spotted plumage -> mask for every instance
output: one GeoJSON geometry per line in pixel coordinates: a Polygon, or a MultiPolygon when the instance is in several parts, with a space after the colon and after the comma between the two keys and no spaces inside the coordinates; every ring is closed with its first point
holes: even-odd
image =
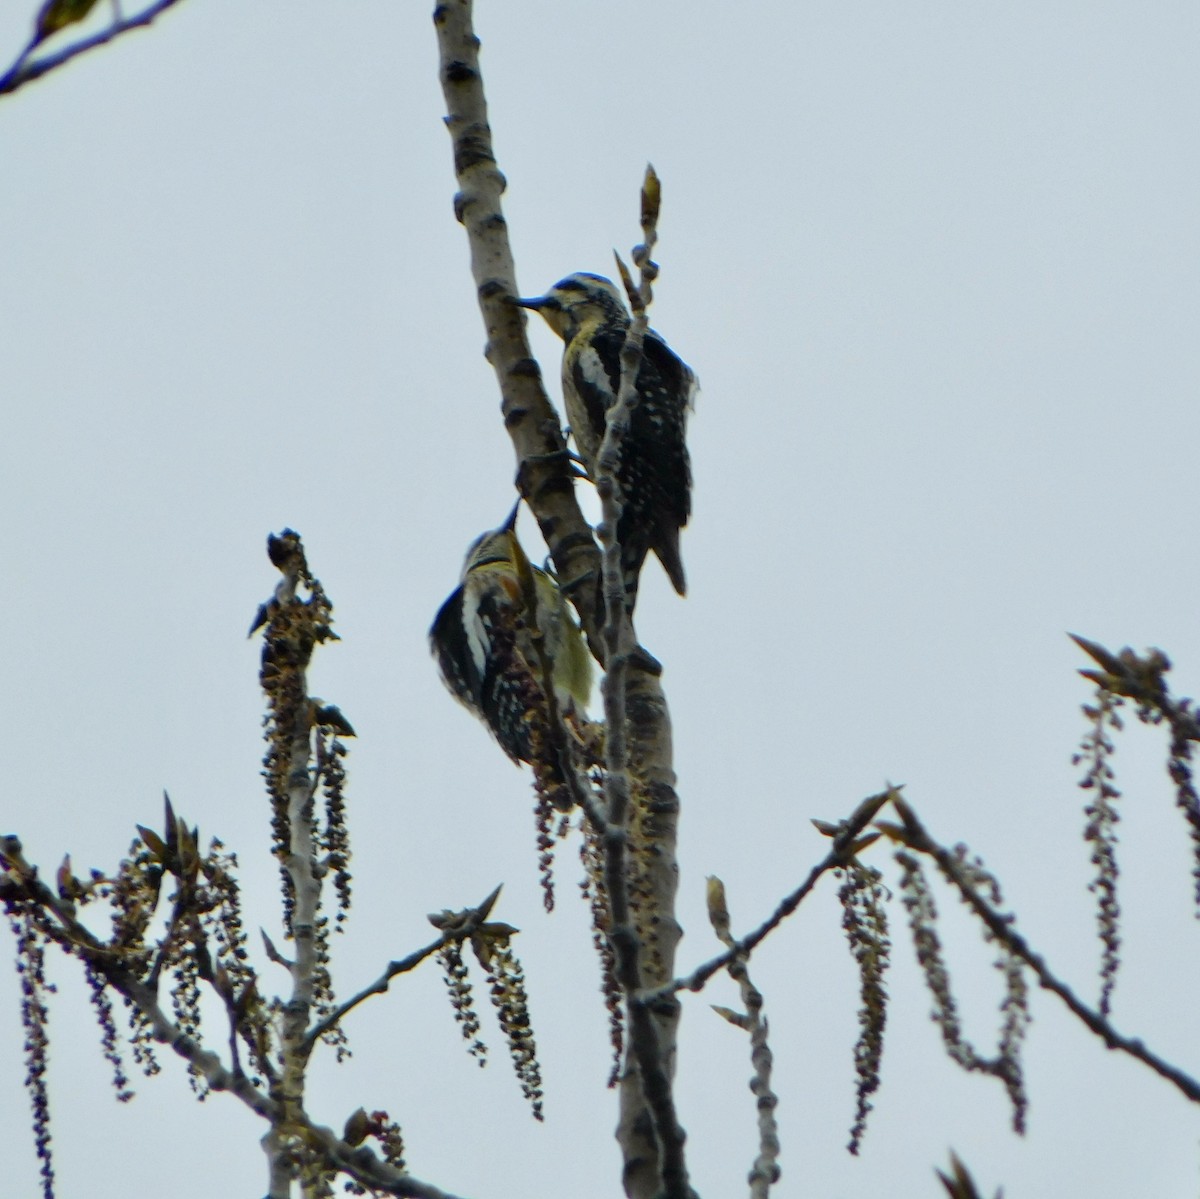
{"type": "MultiPolygon", "coordinates": [[[[686,579],[679,548],[679,533],[690,517],[691,469],[686,443],[686,420],[697,386],[694,373],[652,329],[644,337],[642,356],[635,383],[638,400],[632,412],[628,431],[622,442],[617,479],[624,503],[616,535],[622,547],[622,566],[630,611],[635,601],[642,563],[652,550],[659,559],[677,593],[686,594],[686,579]]],[[[617,286],[602,276],[580,273],[561,280],[544,296],[516,301],[522,306],[539,312],[564,342],[562,382],[567,419],[584,465],[593,478],[609,411],[616,401],[621,377],[620,355],[631,319],[617,286]]]]}
{"type": "Polygon", "coordinates": [[[485,724],[513,761],[534,761],[536,731],[546,732],[548,716],[542,665],[534,637],[535,630],[541,633],[542,653],[547,657],[558,710],[565,716],[582,716],[591,690],[592,663],[577,626],[553,578],[529,563],[515,535],[516,507],[505,526],[481,535],[467,551],[460,582],[439,610],[430,631],[430,645],[447,689],[485,724]]]}

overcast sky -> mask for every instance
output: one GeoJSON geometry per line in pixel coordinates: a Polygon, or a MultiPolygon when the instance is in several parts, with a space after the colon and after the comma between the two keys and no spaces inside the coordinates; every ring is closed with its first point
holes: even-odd
{"type": "MultiPolygon", "coordinates": [[[[681,794],[681,969],[714,952],[702,909],[706,874],[725,879],[736,928],[756,924],[825,851],[808,818],[836,819],[891,779],[945,842],[965,841],[998,873],[1026,934],[1086,997],[1095,997],[1097,957],[1073,754],[1089,689],[1066,631],[1170,653],[1180,693],[1200,688],[1197,533],[1200,12],[1193,3],[768,3],[479,1],[483,65],[521,291],[535,294],[572,270],[611,271],[611,251],[637,241],[638,183],[649,159],[665,187],[654,323],[701,377],[692,433],[696,512],[682,542],[691,594],[680,601],[652,561],[643,577],[637,631],[665,666],[681,794]]],[[[0,102],[0,365],[5,775],[0,821],[49,872],[68,850],[77,869],[114,866],[140,823],[161,821],[161,794],[241,856],[248,927],[279,928],[267,806],[258,777],[261,703],[248,623],[278,577],[263,553],[267,532],[294,526],[334,601],[342,642],[321,652],[311,682],[360,732],[348,762],[357,905],[334,962],[343,994],[431,936],[424,913],[474,903],[503,880],[500,916],[518,926],[547,1086],[545,1127],[531,1121],[492,1026],[493,1063],[482,1072],[465,1055],[434,968],[405,981],[347,1022],[354,1060],[315,1068],[309,1110],[336,1128],[360,1104],[401,1120],[414,1173],[462,1195],[581,1198],[619,1193],[603,1011],[570,846],[559,861],[560,910],[541,913],[529,781],[440,686],[424,638],[471,539],[507,514],[513,467],[452,199],[454,183],[428,5],[188,0],[155,24],[0,102]]],[[[857,985],[829,883],[753,959],[773,1033],[783,1151],[780,1199],[937,1195],[932,1171],[955,1146],[985,1186],[1010,1196],[1194,1199],[1200,1187],[1196,1113],[1161,1080],[1098,1046],[1038,993],[1028,1048],[1030,1134],[1014,1138],[1001,1088],[946,1062],[898,915],[884,1079],[861,1158],[847,1156],[857,985]]],[[[61,1195],[116,1199],[152,1185],[179,1199],[265,1191],[260,1122],[225,1095],[197,1107],[174,1060],[126,1108],[115,1105],[73,968],[56,965],[51,1083],[61,1195]]],[[[1162,733],[1135,728],[1118,750],[1126,945],[1115,1022],[1195,1074],[1199,940],[1190,914],[1187,845],[1162,767],[1162,733]]],[[[708,1197],[740,1194],[756,1148],[746,1040],[707,1009],[731,989],[685,1002],[679,1092],[695,1187],[708,1197]]],[[[35,1194],[13,972],[0,973],[0,1109],[7,1196],[35,1194]]],[[[1000,998],[989,955],[946,899],[967,1032],[989,1048],[1000,998]]],[[[0,7],[6,59],[25,44],[35,5],[0,7]]],[[[530,329],[555,399],[560,345],[540,324],[530,329]]]]}

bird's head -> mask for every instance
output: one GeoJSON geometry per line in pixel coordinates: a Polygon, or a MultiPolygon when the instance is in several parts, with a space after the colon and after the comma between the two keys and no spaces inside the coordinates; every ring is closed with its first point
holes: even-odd
{"type": "Polygon", "coordinates": [[[523,549],[516,537],[516,519],[520,505],[519,500],[503,524],[498,528],[483,533],[472,542],[465,555],[461,576],[465,580],[472,571],[487,567],[505,566],[511,570],[519,568],[523,561],[527,565],[523,549]]]}
{"type": "Polygon", "coordinates": [[[605,277],[588,273],[575,273],[559,281],[543,296],[531,298],[516,298],[513,302],[519,306],[539,312],[554,331],[565,340],[570,340],[579,329],[589,325],[613,322],[623,324],[629,322],[629,315],[620,291],[614,283],[605,277]]]}

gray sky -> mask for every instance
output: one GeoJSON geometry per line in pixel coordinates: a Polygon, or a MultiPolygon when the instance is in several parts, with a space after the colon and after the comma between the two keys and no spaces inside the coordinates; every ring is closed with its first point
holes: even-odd
{"type": "MultiPolygon", "coordinates": [[[[1086,997],[1095,995],[1096,953],[1073,752],[1088,691],[1066,631],[1171,653],[1183,694],[1200,678],[1196,499],[1199,20],[1194,4],[705,3],[510,3],[479,5],[485,76],[522,291],[537,292],[573,269],[602,271],[637,238],[637,187],[648,159],[665,181],[655,323],[702,378],[694,424],[695,516],[682,542],[692,592],[680,602],[654,563],[643,580],[638,633],[666,666],[682,801],[681,968],[714,951],[702,912],[705,874],[725,879],[737,927],[756,924],[824,851],[809,817],[837,818],[888,780],[901,782],[936,836],[967,842],[1001,877],[1024,930],[1086,997]]],[[[161,793],[241,855],[249,927],[279,923],[258,759],[257,647],[244,632],[275,579],[262,548],[267,531],[296,527],[336,604],[341,643],[320,656],[312,685],[359,729],[349,762],[357,908],[334,964],[345,993],[430,936],[423,913],[474,902],[503,880],[502,916],[519,926],[548,1091],[546,1127],[530,1120],[493,1029],[493,1064],[482,1073],[466,1057],[433,969],[405,982],[349,1022],[353,1062],[315,1071],[312,1114],[336,1126],[360,1103],[402,1121],[414,1173],[466,1195],[600,1196],[619,1188],[603,1016],[570,847],[559,859],[560,910],[541,914],[528,781],[440,687],[424,636],[472,538],[507,513],[513,472],[458,224],[430,13],[423,4],[187,3],[157,24],[0,103],[0,351],[5,387],[0,548],[7,584],[3,723],[9,739],[0,821],[47,870],[69,849],[77,869],[115,864],[137,824],[161,821],[161,793]]],[[[848,1158],[856,982],[828,885],[754,959],[773,1031],[783,1144],[781,1196],[936,1195],[932,1170],[954,1145],[984,1185],[1012,1195],[1196,1196],[1200,1181],[1195,1115],[1160,1079],[1101,1050],[1039,993],[1028,1048],[1030,1135],[1013,1138],[1001,1089],[946,1063],[899,923],[884,1081],[861,1159],[848,1158]]],[[[115,1105],[72,970],[56,968],[52,1086],[61,1196],[118,1197],[151,1178],[179,1199],[264,1189],[259,1123],[224,1096],[197,1108],[174,1061],[125,1108],[115,1105]]],[[[1161,765],[1161,733],[1134,728],[1119,747],[1126,944],[1116,1023],[1195,1073],[1197,954],[1185,840],[1161,765]]],[[[706,1007],[733,997],[719,986],[685,1005],[679,1090],[696,1186],[705,1196],[739,1194],[755,1150],[746,1043],[706,1007]]],[[[11,970],[0,983],[0,1110],[11,1194],[35,1194],[11,970]]],[[[989,1046],[999,997],[988,953],[945,900],[968,1033],[989,1046]]],[[[34,5],[0,10],[0,47],[24,44],[34,5]]],[[[553,385],[560,346],[538,326],[533,344],[553,385]]]]}

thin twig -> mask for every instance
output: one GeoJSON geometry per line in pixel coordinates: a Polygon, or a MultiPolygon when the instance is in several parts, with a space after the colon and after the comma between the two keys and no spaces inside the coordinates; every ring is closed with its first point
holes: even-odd
{"type": "Polygon", "coordinates": [[[883,805],[899,796],[899,788],[889,790],[864,800],[850,817],[838,826],[833,845],[826,857],[812,868],[803,883],[781,901],[773,913],[755,930],[733,943],[729,949],[697,967],[691,974],[679,977],[648,995],[648,999],[664,998],[684,990],[699,992],[712,977],[739,958],[748,960],[755,948],[790,915],[794,913],[825,873],[843,864],[863,848],[859,839],[867,825],[873,820],[883,805]]]}
{"type": "Polygon", "coordinates": [[[411,953],[404,958],[392,961],[377,980],[338,1006],[309,1030],[302,1043],[302,1052],[310,1054],[316,1043],[323,1035],[339,1024],[348,1013],[372,996],[387,992],[391,980],[401,974],[410,972],[426,959],[440,951],[449,942],[463,940],[463,934],[459,931],[443,935],[425,947],[411,953]]]}
{"type": "MultiPolygon", "coordinates": [[[[738,985],[745,1013],[737,1013],[721,1008],[714,1009],[730,1022],[750,1034],[751,1058],[754,1071],[749,1087],[756,1098],[759,1135],[759,1150],[749,1174],[750,1199],[768,1199],[771,1186],[781,1177],[778,1162],[780,1144],[775,1110],[779,1100],[772,1087],[773,1056],[768,1043],[769,1025],[762,1013],[763,997],[750,979],[745,959],[739,955],[728,966],[729,975],[738,985]]],[[[713,876],[708,881],[708,908],[710,921],[717,936],[728,948],[736,950],[736,943],[730,930],[730,919],[723,882],[713,876]]]]}
{"type": "Polygon", "coordinates": [[[1069,987],[1054,975],[1044,960],[1017,931],[1012,917],[998,912],[979,894],[958,858],[931,838],[911,808],[898,797],[895,806],[903,821],[903,826],[879,824],[881,830],[916,851],[932,858],[946,879],[951,882],[998,942],[1024,961],[1037,975],[1040,985],[1058,996],[1073,1014],[1109,1048],[1128,1054],[1174,1085],[1192,1102],[1200,1103],[1200,1083],[1147,1048],[1140,1039],[1126,1037],[1116,1031],[1112,1024],[1097,1011],[1081,1001],[1069,987]]]}
{"type": "MultiPolygon", "coordinates": [[[[38,871],[23,858],[17,837],[0,837],[0,851],[6,867],[0,878],[0,900],[31,905],[58,923],[52,939],[60,939],[143,1016],[154,1040],[170,1048],[204,1079],[211,1092],[229,1092],[275,1128],[284,1120],[284,1105],[258,1087],[243,1073],[226,1068],[216,1053],[205,1049],[196,1039],[182,1031],[163,1010],[154,991],[127,969],[113,948],[104,944],[72,915],[65,903],[38,878],[38,871]]],[[[315,1125],[298,1104],[289,1114],[293,1122],[290,1130],[305,1143],[317,1145],[330,1164],[372,1190],[406,1199],[457,1199],[453,1195],[396,1169],[366,1146],[352,1147],[329,1129],[315,1125]]]]}
{"type": "MultiPolygon", "coordinates": [[[[690,1193],[684,1148],[685,1136],[677,1117],[669,1065],[652,1007],[642,994],[643,959],[651,950],[638,935],[630,899],[631,878],[629,844],[632,793],[627,712],[629,670],[636,643],[628,601],[618,532],[624,501],[618,479],[623,444],[638,400],[637,384],[648,321],[646,307],[652,295],[649,250],[656,238],[657,203],[648,208],[644,196],[652,181],[657,196],[657,179],[648,167],[642,205],[645,246],[640,289],[630,289],[635,311],[620,353],[621,375],[616,401],[605,414],[605,430],[596,461],[595,482],[601,505],[600,541],[605,619],[602,632],[607,658],[604,698],[607,735],[605,781],[608,827],[603,839],[605,885],[612,919],[611,940],[614,951],[617,977],[626,995],[629,1024],[629,1052],[636,1065],[642,1100],[650,1115],[658,1152],[662,1192],[666,1199],[686,1199],[690,1193]]],[[[629,1104],[630,1091],[622,1090],[622,1103],[629,1104]]]]}
{"type": "Polygon", "coordinates": [[[107,43],[136,28],[149,26],[160,14],[177,4],[181,0],[157,0],[150,7],[135,15],[115,20],[109,27],[94,35],[72,44],[53,54],[31,60],[30,55],[39,43],[36,39],[30,42],[10,68],[0,78],[0,95],[13,92],[85,53],[107,43]]]}
{"type": "Polygon", "coordinates": [[[264,670],[268,657],[279,665],[278,680],[286,680],[286,686],[268,694],[272,712],[268,735],[273,754],[281,765],[282,797],[286,804],[287,838],[281,862],[286,876],[285,897],[291,896],[290,925],[296,953],[291,966],[292,992],[282,1011],[280,1030],[281,1082],[277,1091],[285,1106],[281,1119],[290,1123],[303,1112],[308,1054],[305,1047],[308,1022],[316,994],[319,953],[317,924],[322,884],[316,867],[313,828],[314,782],[312,764],[313,705],[307,691],[306,670],[315,643],[305,617],[310,614],[297,592],[311,581],[299,536],[287,532],[270,542],[272,561],[282,574],[274,596],[273,614],[265,633],[264,670]]]}
{"type": "MultiPolygon", "coordinates": [[[[237,1074],[225,1068],[216,1053],[204,1049],[199,1042],[182,1031],[161,1009],[156,992],[123,964],[118,954],[78,921],[59,897],[39,879],[37,870],[24,860],[17,837],[5,837],[0,848],[8,868],[6,877],[0,876],[0,897],[7,901],[28,903],[54,917],[63,935],[63,950],[81,958],[144,1016],[155,1040],[169,1047],[201,1074],[212,1091],[229,1091],[264,1119],[275,1120],[282,1110],[274,1100],[254,1086],[244,1074],[237,1074]]],[[[55,941],[59,939],[58,929],[52,932],[47,922],[42,926],[55,941]]]]}

